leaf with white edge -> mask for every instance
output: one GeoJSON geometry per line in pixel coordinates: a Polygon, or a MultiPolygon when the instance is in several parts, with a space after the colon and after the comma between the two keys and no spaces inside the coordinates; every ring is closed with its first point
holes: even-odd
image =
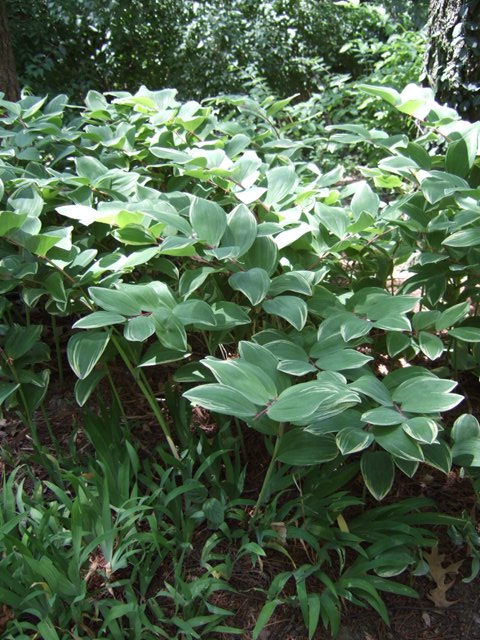
{"type": "Polygon", "coordinates": [[[457,247],[459,248],[476,246],[480,245],[480,228],[474,228],[458,231],[447,237],[441,244],[452,247],[457,247]]]}
{"type": "Polygon", "coordinates": [[[191,299],[183,302],[175,306],[173,310],[174,315],[185,325],[195,325],[201,327],[207,328],[216,326],[215,314],[209,304],[202,300],[191,299]]]}
{"type": "Polygon", "coordinates": [[[351,202],[351,208],[355,219],[357,220],[364,211],[370,214],[375,218],[377,215],[380,204],[379,196],[373,192],[367,182],[361,182],[357,187],[357,188],[351,202]]]}
{"type": "Polygon", "coordinates": [[[286,196],[291,195],[298,181],[295,170],[294,165],[289,165],[282,167],[276,167],[267,171],[267,191],[264,202],[268,206],[277,204],[283,200],[286,196]]]}
{"type": "Polygon", "coordinates": [[[246,271],[242,271],[232,274],[228,281],[233,290],[242,292],[249,300],[254,307],[261,302],[265,297],[270,287],[270,278],[268,274],[264,269],[258,268],[254,268],[246,271]]]}
{"type": "Polygon", "coordinates": [[[370,321],[358,317],[353,314],[347,314],[340,328],[340,331],[345,343],[356,338],[362,337],[370,332],[372,325],[370,321]]]}
{"type": "Polygon", "coordinates": [[[404,351],[410,347],[412,341],[410,336],[406,334],[396,331],[387,333],[387,338],[386,343],[389,356],[393,357],[404,351]]]}
{"type": "Polygon", "coordinates": [[[16,390],[21,385],[17,383],[8,382],[4,382],[0,381],[0,405],[2,405],[8,397],[12,395],[16,390]]]}
{"type": "Polygon", "coordinates": [[[140,367],[149,366],[155,366],[161,364],[165,364],[181,360],[189,356],[190,354],[182,350],[177,350],[164,347],[162,344],[157,343],[150,346],[142,357],[138,366],[140,367]]]}
{"type": "Polygon", "coordinates": [[[311,286],[306,277],[301,272],[293,271],[273,278],[269,290],[269,295],[276,296],[285,292],[286,291],[290,291],[301,294],[311,296],[312,292],[311,286]]]}
{"type": "Polygon", "coordinates": [[[451,435],[453,443],[452,450],[452,455],[455,463],[464,466],[480,467],[480,426],[478,421],[475,416],[468,414],[462,414],[455,422],[453,426],[451,435]]]}
{"type": "Polygon", "coordinates": [[[130,341],[143,342],[155,333],[156,328],[154,320],[148,315],[142,315],[128,319],[128,320],[124,328],[124,337],[130,341]]]}
{"type": "Polygon", "coordinates": [[[361,418],[364,422],[375,425],[381,425],[385,426],[399,424],[405,421],[405,416],[398,411],[389,407],[377,407],[362,414],[361,418]]]}
{"type": "Polygon", "coordinates": [[[469,301],[466,301],[450,307],[443,311],[439,317],[435,320],[435,328],[438,332],[449,328],[465,318],[468,314],[470,309],[470,305],[469,301]]]}
{"type": "Polygon", "coordinates": [[[106,374],[105,370],[97,369],[99,370],[93,370],[86,378],[77,380],[75,384],[75,396],[77,404],[81,407],[83,407],[92,393],[98,385],[100,381],[106,374]]]}
{"type": "Polygon", "coordinates": [[[414,439],[425,444],[433,444],[436,440],[438,433],[438,426],[436,422],[430,418],[424,417],[414,417],[416,418],[411,418],[402,424],[402,427],[406,433],[414,439]]]}
{"type": "Polygon", "coordinates": [[[227,226],[227,217],[223,209],[215,202],[193,196],[189,213],[191,225],[198,239],[210,246],[218,246],[227,226]]]}
{"type": "Polygon", "coordinates": [[[403,411],[417,413],[437,413],[450,410],[463,400],[462,396],[449,392],[458,384],[454,381],[446,380],[427,375],[421,376],[414,376],[411,380],[407,380],[398,386],[393,393],[393,398],[394,402],[399,403],[403,411]]]}
{"type": "Polygon", "coordinates": [[[307,466],[319,464],[335,459],[338,455],[338,451],[335,440],[332,436],[316,435],[301,429],[295,428],[283,435],[279,448],[277,458],[281,462],[297,466],[307,466]]]}
{"type": "Polygon", "coordinates": [[[215,315],[215,319],[216,323],[215,328],[218,330],[227,330],[246,324],[250,324],[251,321],[247,313],[244,308],[234,303],[227,302],[212,303],[212,309],[215,315]]]}
{"type": "Polygon", "coordinates": [[[390,454],[399,458],[412,461],[418,461],[422,462],[424,458],[422,450],[419,444],[408,436],[404,431],[401,425],[394,426],[376,426],[371,429],[377,443],[390,454]]]}
{"type": "Polygon", "coordinates": [[[123,323],[126,321],[126,317],[117,313],[108,311],[98,311],[85,316],[73,324],[73,329],[91,329],[123,323]]]}
{"type": "Polygon", "coordinates": [[[281,393],[277,400],[270,405],[267,411],[267,415],[273,420],[280,422],[293,422],[306,419],[313,415],[318,408],[323,403],[334,402],[336,397],[336,390],[329,386],[328,387],[316,381],[301,383],[288,388],[281,393]]]}
{"type": "Polygon", "coordinates": [[[251,418],[257,414],[258,407],[238,391],[224,385],[218,384],[208,384],[199,386],[182,394],[195,406],[199,405],[204,408],[214,412],[242,418],[251,418]]]}
{"type": "Polygon", "coordinates": [[[373,452],[363,452],[360,463],[361,472],[366,486],[375,499],[382,500],[390,491],[392,487],[394,479],[394,465],[391,457],[388,453],[379,451],[373,452]]]}
{"type": "Polygon", "coordinates": [[[435,335],[429,332],[421,331],[418,336],[419,344],[421,350],[424,355],[431,360],[434,360],[441,356],[444,350],[444,345],[441,339],[435,335]]]}
{"type": "Polygon", "coordinates": [[[131,296],[124,291],[113,289],[108,289],[101,287],[90,287],[88,290],[90,297],[96,305],[107,311],[126,316],[138,316],[141,312],[141,306],[132,300],[131,296]]]}
{"type": "Polygon", "coordinates": [[[376,328],[383,329],[387,331],[411,331],[411,325],[409,319],[405,316],[400,315],[396,316],[385,316],[382,318],[377,320],[372,324],[376,328]]]}
{"type": "Polygon", "coordinates": [[[473,343],[477,343],[480,342],[480,328],[476,327],[458,327],[449,331],[449,335],[461,341],[473,343]]]}
{"type": "Polygon", "coordinates": [[[227,229],[232,236],[232,244],[238,248],[238,257],[244,255],[251,247],[255,241],[257,233],[257,223],[254,216],[246,206],[242,204],[237,206],[227,217],[227,229]]]}
{"type": "Polygon", "coordinates": [[[340,371],[362,367],[368,362],[372,360],[372,357],[352,349],[344,349],[326,350],[315,362],[316,366],[324,370],[331,371],[340,371]]]}
{"type": "Polygon", "coordinates": [[[272,379],[257,366],[239,359],[221,360],[212,357],[208,357],[202,360],[202,364],[211,370],[218,382],[226,386],[233,388],[241,393],[253,403],[259,405],[264,406],[276,397],[277,393],[276,387],[272,379]]]}
{"type": "Polygon", "coordinates": [[[278,370],[293,376],[304,376],[310,373],[316,372],[317,368],[313,365],[308,362],[301,360],[282,360],[278,365],[278,370]]]}
{"type": "Polygon", "coordinates": [[[255,268],[256,267],[264,269],[270,275],[274,272],[277,267],[278,261],[278,249],[274,241],[271,237],[257,237],[254,243],[247,253],[243,256],[241,260],[247,269],[255,268]]]}
{"type": "Polygon", "coordinates": [[[446,474],[450,472],[452,463],[452,453],[448,445],[443,440],[439,440],[433,444],[422,444],[422,450],[424,455],[425,463],[430,465],[446,474]]]}
{"type": "Polygon", "coordinates": [[[212,273],[218,272],[219,270],[209,267],[200,267],[202,268],[186,270],[182,275],[179,282],[179,295],[183,298],[187,298],[200,288],[212,273]]]}
{"type": "Polygon", "coordinates": [[[371,433],[355,427],[348,427],[338,432],[336,436],[336,443],[343,456],[344,455],[349,455],[364,450],[373,442],[374,438],[371,433]]]}
{"type": "Polygon", "coordinates": [[[274,315],[281,317],[291,324],[296,330],[301,331],[305,325],[308,314],[308,308],[306,302],[302,299],[295,296],[282,295],[270,300],[264,301],[262,306],[265,312],[274,315]]]}
{"type": "Polygon", "coordinates": [[[349,385],[349,388],[354,390],[373,399],[380,404],[389,407],[393,406],[392,398],[390,393],[383,383],[379,379],[372,375],[366,375],[360,377],[349,385]]]}
{"type": "Polygon", "coordinates": [[[168,348],[181,351],[187,351],[187,337],[185,329],[181,320],[176,317],[170,309],[164,308],[160,308],[152,313],[152,317],[155,323],[156,334],[161,343],[168,348]]]}
{"type": "Polygon", "coordinates": [[[110,339],[110,333],[106,331],[102,332],[83,332],[74,334],[70,339],[67,346],[67,355],[70,366],[78,378],[83,379],[87,377],[91,372],[100,359],[110,339]]]}

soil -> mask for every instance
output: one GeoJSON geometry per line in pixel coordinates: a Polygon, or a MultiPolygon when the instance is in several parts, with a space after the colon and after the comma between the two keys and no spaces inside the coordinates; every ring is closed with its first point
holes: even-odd
{"type": "MultiPolygon", "coordinates": [[[[370,608],[364,609],[349,603],[344,603],[343,623],[337,640],[480,640],[480,576],[469,582],[463,581],[470,573],[471,563],[464,546],[455,546],[444,527],[437,527],[435,532],[439,538],[439,553],[445,555],[444,566],[462,561],[456,573],[449,573],[445,580],[452,583],[446,594],[447,606],[436,606],[430,597],[436,585],[429,576],[402,575],[398,580],[407,582],[420,594],[417,600],[385,593],[384,598],[390,617],[390,627],[370,608]]],[[[236,592],[218,592],[212,600],[213,604],[237,613],[224,623],[244,630],[243,640],[251,640],[251,633],[264,602],[264,596],[257,588],[267,589],[274,574],[291,569],[291,564],[283,555],[274,552],[269,554],[262,564],[253,567],[247,556],[237,563],[230,583],[236,592]]],[[[447,476],[423,466],[411,480],[400,473],[391,495],[393,500],[422,495],[433,498],[441,512],[459,516],[467,510],[478,522],[479,508],[470,481],[462,477],[457,469],[447,476]]],[[[51,387],[45,413],[37,416],[40,441],[47,446],[52,446],[51,432],[66,452],[73,436],[77,451],[87,451],[90,446],[81,429],[82,410],[76,405],[72,392],[75,380],[68,372],[68,365],[62,389],[56,382],[51,387]]],[[[136,394],[134,386],[119,369],[115,377],[116,385],[129,414],[136,424],[135,433],[139,449],[149,454],[158,443],[159,431],[145,401],[136,394]]],[[[29,432],[12,415],[0,423],[1,450],[0,471],[30,456],[33,450],[29,432]]],[[[308,640],[300,611],[281,605],[260,634],[259,640],[308,640]]],[[[257,495],[269,460],[260,434],[250,431],[246,443],[250,458],[246,489],[247,496],[257,495]]],[[[196,533],[196,545],[190,559],[192,578],[202,572],[199,563],[202,548],[209,531],[200,529],[196,533]]],[[[477,380],[462,380],[462,390],[468,397],[469,409],[460,407],[459,412],[480,407],[477,380]]],[[[215,430],[206,413],[195,416],[196,428],[215,430]]],[[[331,640],[331,636],[322,628],[317,631],[312,640],[331,640]]],[[[0,628],[11,612],[0,609],[0,628]]],[[[228,640],[232,635],[217,635],[205,640],[228,640]]],[[[162,584],[168,570],[163,566],[158,582],[162,584]]],[[[108,399],[110,392],[106,383],[101,395],[108,399]]],[[[46,474],[43,470],[37,469],[39,477],[46,474]]],[[[153,385],[161,386],[162,382],[153,380],[153,385]]]]}

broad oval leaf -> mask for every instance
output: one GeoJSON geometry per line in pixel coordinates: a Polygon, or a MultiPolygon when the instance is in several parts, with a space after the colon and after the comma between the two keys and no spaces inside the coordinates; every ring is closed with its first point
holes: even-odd
{"type": "Polygon", "coordinates": [[[227,226],[227,217],[223,209],[217,203],[201,198],[193,197],[190,208],[190,221],[198,240],[205,242],[208,246],[218,246],[227,226]]]}
{"type": "Polygon", "coordinates": [[[148,315],[141,315],[128,319],[128,320],[124,328],[124,336],[127,340],[132,341],[142,342],[146,340],[155,333],[156,328],[154,320],[148,315]]]}
{"type": "Polygon", "coordinates": [[[70,339],[67,346],[67,355],[70,366],[79,379],[85,379],[92,371],[100,359],[110,339],[110,332],[105,331],[103,332],[88,332],[76,333],[70,339]]]}
{"type": "Polygon", "coordinates": [[[296,330],[301,331],[305,325],[308,314],[308,308],[306,302],[297,296],[278,296],[271,300],[266,300],[262,305],[265,312],[281,317],[291,324],[296,330]]]}
{"type": "Polygon", "coordinates": [[[430,418],[424,417],[416,417],[408,420],[402,424],[402,427],[407,434],[419,442],[427,444],[433,444],[436,440],[438,433],[438,426],[436,422],[430,418]]]}
{"type": "Polygon", "coordinates": [[[317,409],[322,403],[327,403],[331,399],[333,403],[336,396],[336,391],[330,387],[326,387],[316,381],[301,383],[287,389],[281,393],[278,399],[271,404],[266,413],[270,418],[279,422],[292,422],[305,420],[314,414],[317,409]]]}
{"type": "Polygon", "coordinates": [[[126,317],[117,313],[106,311],[98,311],[82,318],[73,324],[73,328],[90,329],[113,325],[122,323],[126,321],[126,317]]]}
{"type": "Polygon", "coordinates": [[[336,439],[337,446],[343,455],[347,455],[361,451],[367,448],[373,441],[375,437],[371,433],[355,427],[348,427],[338,432],[336,439]]]}
{"type": "Polygon", "coordinates": [[[388,453],[380,451],[373,452],[363,452],[360,463],[361,472],[366,485],[371,494],[378,500],[382,500],[390,491],[392,487],[394,479],[394,466],[392,458],[388,453]]]}
{"type": "Polygon", "coordinates": [[[400,425],[395,426],[377,426],[373,427],[372,431],[375,437],[376,442],[384,449],[393,456],[407,460],[414,461],[418,461],[422,462],[424,458],[422,450],[418,443],[409,437],[404,431],[400,425]]]}
{"type": "Polygon", "coordinates": [[[251,418],[256,415],[258,410],[256,406],[240,392],[227,386],[220,384],[208,384],[201,385],[182,394],[195,406],[198,405],[209,410],[214,412],[242,418],[251,418]]]}
{"type": "Polygon", "coordinates": [[[241,291],[249,300],[254,307],[261,302],[265,297],[270,286],[270,278],[268,274],[264,269],[258,268],[254,268],[247,271],[239,272],[232,274],[229,279],[229,283],[232,288],[237,291],[241,291]]]}
{"type": "Polygon", "coordinates": [[[280,445],[277,457],[278,460],[287,464],[299,466],[306,466],[320,464],[334,459],[338,456],[338,451],[335,440],[332,436],[324,435],[317,435],[298,428],[294,428],[283,436],[280,445]]]}

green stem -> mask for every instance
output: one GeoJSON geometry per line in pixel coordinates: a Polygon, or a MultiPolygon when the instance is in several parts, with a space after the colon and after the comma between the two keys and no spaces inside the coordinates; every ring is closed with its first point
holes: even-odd
{"type": "Polygon", "coordinates": [[[169,428],[158,405],[151,387],[143,373],[134,367],[116,335],[112,334],[111,339],[118,352],[148,403],[158,422],[165,436],[170,449],[174,457],[178,460],[181,459],[171,436],[169,428]]]}
{"type": "Polygon", "coordinates": [[[265,500],[267,492],[269,488],[270,481],[275,468],[276,460],[281,442],[284,433],[285,427],[285,423],[280,423],[278,429],[276,440],[270,463],[265,476],[263,484],[256,503],[252,517],[254,518],[257,514],[261,505],[262,505],[265,500]]]}
{"type": "Polygon", "coordinates": [[[113,380],[110,369],[106,364],[106,372],[112,391],[112,393],[121,413],[124,420],[128,420],[126,414],[124,407],[113,380]]]}
{"type": "Polygon", "coordinates": [[[53,334],[56,353],[58,373],[58,378],[61,390],[63,389],[64,375],[62,356],[60,347],[60,343],[58,333],[58,329],[55,316],[51,314],[52,332],[53,334]]]}

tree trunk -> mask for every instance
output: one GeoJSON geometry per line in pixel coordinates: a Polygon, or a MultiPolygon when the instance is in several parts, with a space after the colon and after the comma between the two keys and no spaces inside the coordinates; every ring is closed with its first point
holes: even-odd
{"type": "Polygon", "coordinates": [[[428,31],[428,42],[425,59],[424,74],[430,85],[436,92],[437,100],[457,109],[462,116],[472,120],[480,119],[480,0],[430,0],[428,31]]]}
{"type": "Polygon", "coordinates": [[[18,100],[20,96],[20,90],[16,70],[15,61],[7,18],[6,1],[0,0],[0,91],[5,94],[5,99],[12,101],[18,100]]]}

